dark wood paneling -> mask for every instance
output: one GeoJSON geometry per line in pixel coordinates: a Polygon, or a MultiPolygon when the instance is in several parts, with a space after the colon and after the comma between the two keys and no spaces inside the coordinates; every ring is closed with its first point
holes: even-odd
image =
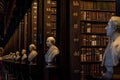
{"type": "Polygon", "coordinates": [[[70,39],[70,44],[69,42],[70,46],[70,80],[79,80],[80,78],[80,62],[79,64],[80,60],[79,51],[79,45],[80,47],[79,43],[80,29],[80,25],[79,27],[80,22],[79,19],[80,21],[79,17],[80,19],[80,14],[79,13],[80,9],[80,5],[79,0],[70,0],[70,9],[69,7],[70,11],[70,35],[69,33],[70,39]]]}
{"type": "Polygon", "coordinates": [[[120,0],[116,0],[116,15],[119,16],[120,16],[120,0]]]}
{"type": "Polygon", "coordinates": [[[57,46],[59,47],[60,51],[60,61],[59,65],[60,75],[59,74],[60,80],[69,80],[69,67],[70,69],[69,60],[70,60],[69,57],[70,56],[69,53],[69,0],[58,0],[58,4],[57,2],[58,7],[57,10],[58,10],[57,15],[57,30],[56,28],[57,32],[56,40],[57,42],[57,46]]]}

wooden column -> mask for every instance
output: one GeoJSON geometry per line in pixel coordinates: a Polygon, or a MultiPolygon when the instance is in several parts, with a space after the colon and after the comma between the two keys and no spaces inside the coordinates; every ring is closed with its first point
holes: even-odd
{"type": "Polygon", "coordinates": [[[69,26],[69,0],[58,0],[58,4],[56,5],[58,5],[57,10],[58,11],[57,14],[57,30],[56,28],[57,32],[56,30],[57,34],[56,32],[57,37],[56,35],[57,46],[59,47],[60,51],[60,56],[59,71],[59,79],[62,80],[69,80],[69,71],[70,67],[69,62],[69,55],[70,57],[69,50],[69,39],[70,41],[69,36],[69,29],[70,31],[69,26]]]}
{"type": "Polygon", "coordinates": [[[120,0],[116,0],[116,15],[119,16],[120,16],[120,0]]]}

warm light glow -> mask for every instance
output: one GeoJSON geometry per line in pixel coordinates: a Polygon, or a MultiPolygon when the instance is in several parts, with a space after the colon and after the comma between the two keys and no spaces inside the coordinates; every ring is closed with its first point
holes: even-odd
{"type": "Polygon", "coordinates": [[[46,23],[46,26],[51,26],[51,23],[46,23]]]}
{"type": "Polygon", "coordinates": [[[32,28],[35,30],[37,30],[37,27],[32,28]]]}
{"type": "Polygon", "coordinates": [[[37,18],[37,16],[32,17],[35,18],[37,18]]]}
{"type": "Polygon", "coordinates": [[[32,3],[35,5],[37,5],[37,2],[32,3]]]}
{"type": "Polygon", "coordinates": [[[49,14],[47,18],[49,19],[50,18],[49,14]]]}
{"type": "Polygon", "coordinates": [[[37,22],[34,22],[35,25],[37,22]]]}
{"type": "Polygon", "coordinates": [[[52,2],[49,0],[47,2],[47,4],[50,4],[52,2]]]}
{"type": "Polygon", "coordinates": [[[27,13],[24,15],[27,16],[27,13]]]}
{"type": "Polygon", "coordinates": [[[33,6],[34,9],[37,9],[37,6],[33,6]]]}
{"type": "Polygon", "coordinates": [[[34,9],[34,13],[37,13],[36,9],[35,11],[34,9]]]}
{"type": "Polygon", "coordinates": [[[46,8],[46,11],[51,11],[51,9],[50,8],[46,8]]]}
{"type": "Polygon", "coordinates": [[[35,38],[37,35],[38,34],[34,34],[35,38]]]}
{"type": "Polygon", "coordinates": [[[36,40],[33,41],[36,42],[36,40]]]}

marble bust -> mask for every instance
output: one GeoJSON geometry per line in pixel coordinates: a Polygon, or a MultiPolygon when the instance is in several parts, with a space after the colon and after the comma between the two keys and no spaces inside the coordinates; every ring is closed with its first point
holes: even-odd
{"type": "Polygon", "coordinates": [[[36,58],[38,54],[36,50],[36,46],[34,44],[30,44],[29,46],[29,50],[30,52],[28,56],[28,60],[30,63],[30,65],[35,64],[36,64],[36,58]]]}
{"type": "Polygon", "coordinates": [[[55,46],[55,41],[54,37],[48,37],[46,41],[46,44],[49,49],[48,50],[45,55],[45,62],[47,63],[46,68],[51,68],[56,67],[56,57],[59,53],[59,49],[55,46]]]}
{"type": "Polygon", "coordinates": [[[15,56],[15,61],[19,61],[20,59],[20,52],[18,51],[17,50],[15,54],[16,58],[15,56]]]}
{"type": "Polygon", "coordinates": [[[103,58],[102,65],[104,65],[106,69],[104,75],[103,73],[103,78],[106,80],[111,80],[114,73],[114,66],[117,66],[119,62],[120,58],[120,17],[118,16],[112,16],[109,21],[108,24],[105,29],[106,29],[106,33],[108,38],[108,44],[104,53],[103,58]]]}
{"type": "Polygon", "coordinates": [[[22,49],[22,55],[21,62],[24,63],[26,62],[27,57],[26,50],[24,49],[22,49]]]}

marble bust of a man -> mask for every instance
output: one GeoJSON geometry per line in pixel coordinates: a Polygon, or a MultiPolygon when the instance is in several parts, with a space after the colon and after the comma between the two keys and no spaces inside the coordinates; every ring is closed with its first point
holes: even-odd
{"type": "Polygon", "coordinates": [[[16,51],[15,56],[16,54],[15,60],[18,61],[20,60],[20,52],[18,51],[16,51]]]}
{"type": "Polygon", "coordinates": [[[55,38],[53,37],[48,37],[46,41],[46,44],[49,49],[48,50],[46,54],[45,55],[45,62],[47,63],[46,67],[49,68],[56,67],[56,57],[59,53],[59,49],[55,46],[55,38]]]}
{"type": "Polygon", "coordinates": [[[26,62],[27,57],[26,50],[24,49],[22,49],[22,55],[21,62],[24,63],[26,62]]]}
{"type": "Polygon", "coordinates": [[[30,44],[29,47],[30,52],[28,56],[28,60],[30,63],[30,65],[35,64],[36,64],[36,57],[38,54],[36,50],[36,46],[34,44],[30,44]]]}
{"type": "Polygon", "coordinates": [[[106,69],[105,73],[103,74],[103,78],[106,80],[111,80],[114,73],[114,68],[113,67],[118,65],[120,58],[120,17],[118,16],[112,16],[109,21],[108,24],[108,26],[104,29],[106,29],[106,33],[108,38],[108,44],[104,53],[103,58],[102,65],[104,65],[106,69]]]}

